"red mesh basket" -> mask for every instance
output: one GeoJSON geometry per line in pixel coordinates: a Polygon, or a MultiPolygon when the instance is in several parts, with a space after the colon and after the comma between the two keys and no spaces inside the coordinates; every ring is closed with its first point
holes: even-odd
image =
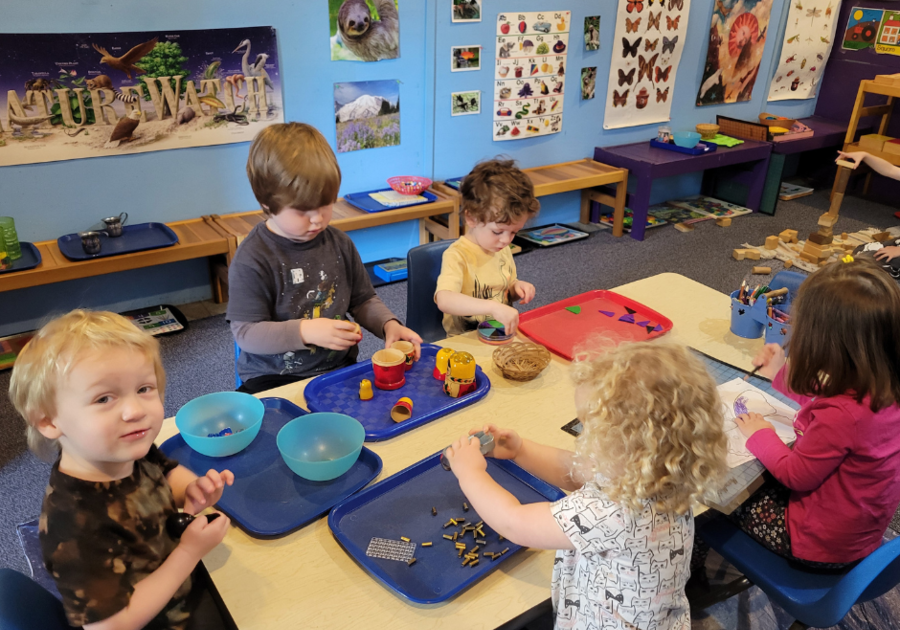
{"type": "Polygon", "coordinates": [[[401,194],[410,195],[417,195],[424,191],[432,184],[432,180],[424,177],[414,176],[396,176],[388,179],[387,182],[393,190],[401,194]]]}

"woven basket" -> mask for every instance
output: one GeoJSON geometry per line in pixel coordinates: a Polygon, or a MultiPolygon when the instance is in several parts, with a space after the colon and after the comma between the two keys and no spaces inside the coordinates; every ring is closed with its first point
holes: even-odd
{"type": "Polygon", "coordinates": [[[696,125],[696,131],[701,134],[701,139],[705,140],[709,140],[715,137],[719,130],[719,125],[713,124],[706,124],[702,123],[696,125]]]}
{"type": "Polygon", "coordinates": [[[505,378],[518,381],[530,381],[548,366],[551,357],[550,352],[543,346],[529,342],[517,342],[497,348],[493,354],[493,360],[495,365],[505,378]]]}

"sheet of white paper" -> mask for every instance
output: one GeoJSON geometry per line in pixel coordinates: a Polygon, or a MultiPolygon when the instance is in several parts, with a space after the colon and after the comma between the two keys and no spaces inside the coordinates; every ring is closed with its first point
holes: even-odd
{"type": "Polygon", "coordinates": [[[746,447],[746,439],[741,433],[734,421],[735,417],[741,413],[752,412],[758,413],[774,425],[778,436],[786,445],[796,438],[793,428],[793,422],[796,412],[780,401],[740,378],[736,378],[717,387],[724,407],[724,426],[728,442],[727,462],[729,467],[734,468],[756,458],[746,447]]]}

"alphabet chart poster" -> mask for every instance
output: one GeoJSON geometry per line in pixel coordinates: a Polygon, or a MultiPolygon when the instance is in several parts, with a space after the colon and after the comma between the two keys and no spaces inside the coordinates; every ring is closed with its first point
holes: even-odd
{"type": "Polygon", "coordinates": [[[604,120],[604,130],[669,121],[676,75],[686,37],[691,0],[619,0],[613,50],[604,120]]]}
{"type": "MultiPolygon", "coordinates": [[[[550,11],[546,12],[499,13],[497,25],[497,53],[494,82],[494,112],[493,137],[495,141],[512,140],[558,133],[562,125],[564,85],[567,79],[567,59],[571,13],[567,11],[550,11]]],[[[578,84],[577,70],[572,76],[578,84]]]]}

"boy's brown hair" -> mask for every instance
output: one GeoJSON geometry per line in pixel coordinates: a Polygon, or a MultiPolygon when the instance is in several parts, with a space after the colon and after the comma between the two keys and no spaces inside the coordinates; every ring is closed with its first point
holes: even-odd
{"type": "Polygon", "coordinates": [[[261,131],[254,140],[250,148],[247,164],[247,173],[253,191],[265,214],[276,215],[282,208],[289,207],[299,210],[311,210],[332,204],[336,201],[341,182],[341,172],[334,153],[321,133],[311,126],[303,123],[292,122],[272,125],[261,131]]]}
{"type": "Polygon", "coordinates": [[[513,160],[493,159],[477,164],[463,180],[460,187],[463,211],[468,216],[480,223],[490,223],[509,224],[524,217],[529,218],[538,213],[540,205],[534,194],[534,187],[529,177],[516,166],[513,160]]]}
{"type": "Polygon", "coordinates": [[[802,283],[792,308],[792,336],[789,342],[790,358],[787,374],[787,385],[797,394],[820,397],[830,397],[846,394],[853,396],[860,404],[868,395],[872,411],[876,411],[900,403],[900,286],[872,259],[860,258],[852,262],[835,262],[819,270],[802,283]]]}

